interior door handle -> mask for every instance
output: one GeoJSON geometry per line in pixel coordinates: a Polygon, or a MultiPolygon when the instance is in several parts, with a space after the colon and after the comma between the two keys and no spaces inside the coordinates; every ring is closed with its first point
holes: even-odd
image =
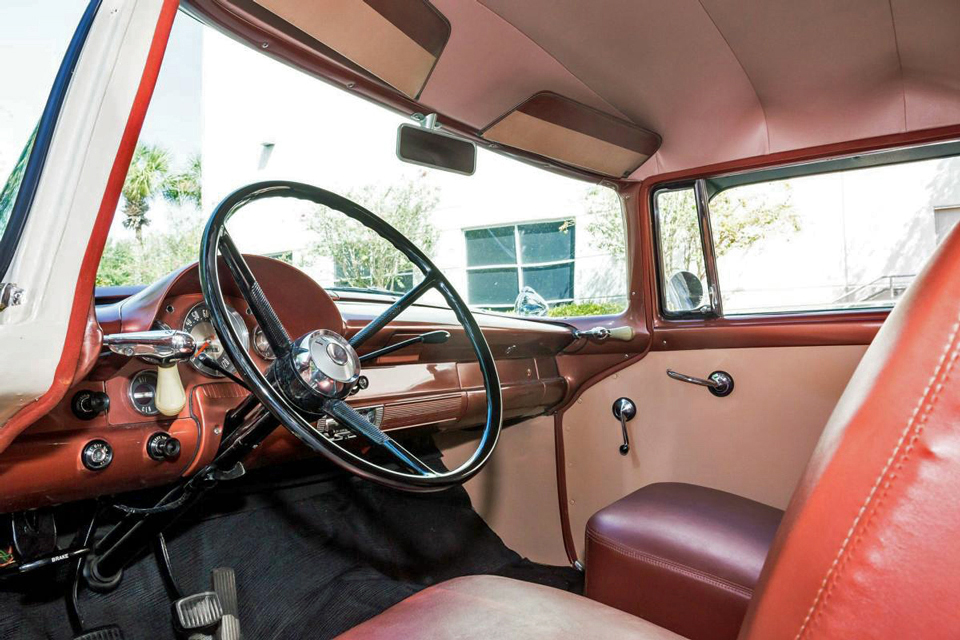
{"type": "Polygon", "coordinates": [[[728,395],[733,391],[734,385],[734,381],[731,375],[723,371],[714,371],[705,379],[686,375],[667,368],[666,373],[670,378],[688,383],[706,387],[712,394],[718,397],[724,397],[728,395]]]}

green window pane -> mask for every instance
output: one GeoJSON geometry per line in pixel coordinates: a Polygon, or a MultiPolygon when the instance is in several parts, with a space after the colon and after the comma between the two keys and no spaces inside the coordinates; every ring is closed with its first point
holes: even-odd
{"type": "Polygon", "coordinates": [[[538,267],[527,267],[523,268],[524,285],[532,288],[546,300],[573,299],[574,283],[574,264],[571,262],[562,264],[538,267]]]}
{"type": "Polygon", "coordinates": [[[542,223],[528,224],[519,226],[522,260],[524,264],[571,259],[574,257],[575,238],[575,226],[569,221],[554,221],[542,223]]]}
{"type": "Polygon", "coordinates": [[[488,269],[471,271],[467,273],[469,301],[473,305],[512,305],[519,291],[517,270],[513,268],[504,268],[500,269],[488,269]]]}
{"type": "Polygon", "coordinates": [[[516,250],[514,234],[514,228],[513,226],[471,230],[465,232],[467,252],[467,266],[479,266],[516,263],[516,250]]]}

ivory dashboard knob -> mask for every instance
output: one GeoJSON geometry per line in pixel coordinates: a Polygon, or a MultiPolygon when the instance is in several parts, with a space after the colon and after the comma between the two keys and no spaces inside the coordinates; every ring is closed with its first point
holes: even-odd
{"type": "Polygon", "coordinates": [[[177,364],[158,366],[157,384],[154,402],[158,411],[165,416],[176,416],[181,412],[186,403],[185,391],[180,377],[177,364]]]}

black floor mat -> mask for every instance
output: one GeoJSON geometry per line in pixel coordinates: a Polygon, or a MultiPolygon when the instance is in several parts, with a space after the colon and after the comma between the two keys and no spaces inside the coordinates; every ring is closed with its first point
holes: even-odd
{"type": "MultiPolygon", "coordinates": [[[[212,496],[167,539],[175,573],[182,589],[188,593],[209,589],[209,570],[222,565],[236,569],[243,637],[259,640],[278,638],[319,640],[337,635],[429,585],[461,575],[498,574],[578,592],[582,590],[582,577],[575,569],[534,564],[510,550],[473,510],[465,490],[458,488],[434,494],[417,495],[394,491],[352,478],[342,478],[290,488],[212,496]]],[[[158,640],[172,637],[170,601],[152,556],[145,556],[127,569],[121,587],[111,594],[81,593],[81,604],[88,627],[118,623],[128,638],[158,640]]],[[[71,638],[60,587],[35,580],[17,585],[0,584],[0,639],[71,638]]]]}

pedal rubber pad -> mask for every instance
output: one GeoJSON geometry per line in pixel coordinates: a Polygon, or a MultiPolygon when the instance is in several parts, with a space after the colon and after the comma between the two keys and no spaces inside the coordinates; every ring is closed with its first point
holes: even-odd
{"type": "Polygon", "coordinates": [[[216,629],[223,616],[223,610],[219,598],[215,592],[210,591],[194,594],[180,599],[174,602],[173,606],[175,618],[179,628],[185,631],[206,631],[211,632],[216,629]]]}
{"type": "Polygon", "coordinates": [[[228,615],[239,618],[236,579],[234,569],[227,567],[214,568],[211,574],[212,588],[219,598],[224,616],[228,615]]]}
{"type": "Polygon", "coordinates": [[[222,620],[221,624],[214,637],[217,640],[241,640],[240,626],[238,618],[228,614],[225,614],[222,620]]]}
{"type": "Polygon", "coordinates": [[[114,625],[100,627],[86,632],[81,635],[75,636],[73,640],[124,640],[124,636],[120,628],[114,625]]]}

